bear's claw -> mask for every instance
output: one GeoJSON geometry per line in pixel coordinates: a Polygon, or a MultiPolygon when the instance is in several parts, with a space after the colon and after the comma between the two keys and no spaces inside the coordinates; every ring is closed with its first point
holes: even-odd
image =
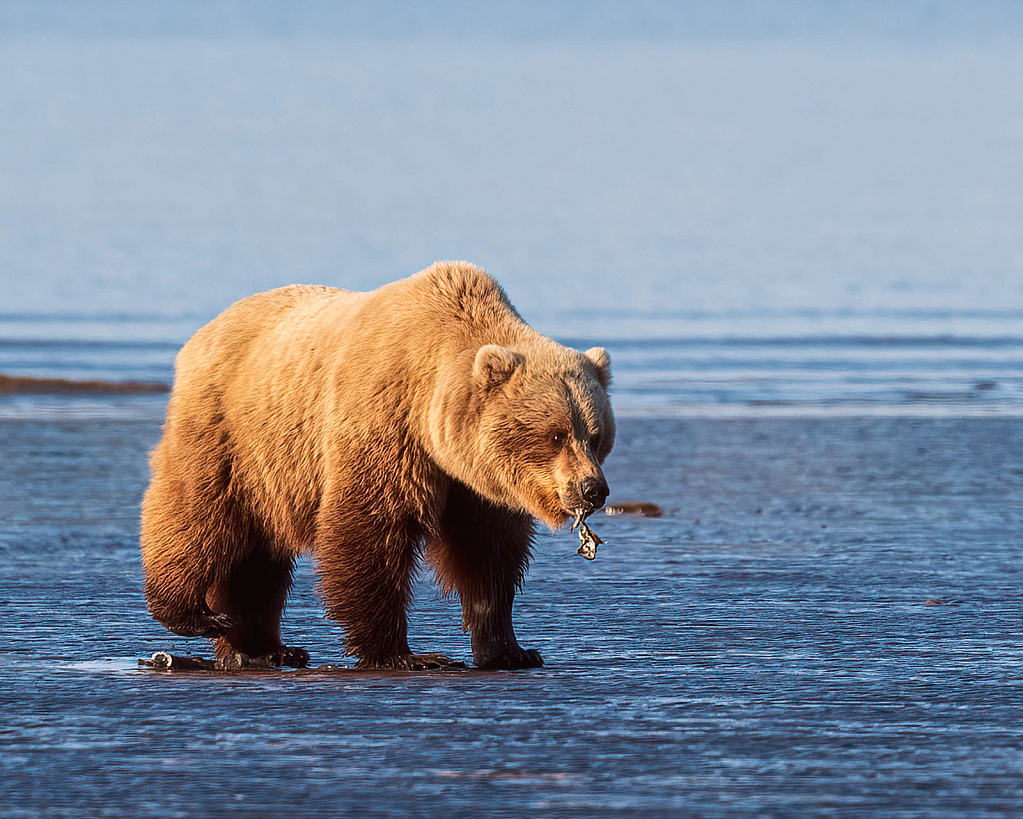
{"type": "Polygon", "coordinates": [[[385,660],[376,662],[361,660],[356,664],[356,668],[362,670],[406,670],[413,671],[436,670],[461,670],[467,667],[464,662],[453,660],[445,655],[437,653],[417,654],[410,653],[396,656],[385,660]]]}
{"type": "Polygon", "coordinates": [[[281,650],[272,656],[279,658],[275,664],[285,667],[298,668],[304,668],[308,667],[310,660],[310,655],[304,648],[296,647],[282,646],[281,650]]]}
{"type": "Polygon", "coordinates": [[[216,613],[212,613],[206,618],[207,622],[206,630],[200,636],[211,638],[219,637],[224,635],[234,627],[235,623],[233,619],[225,614],[216,613]]]}
{"type": "Polygon", "coordinates": [[[216,661],[217,668],[221,670],[232,670],[253,669],[257,670],[283,667],[304,668],[308,666],[310,658],[308,652],[301,648],[282,646],[280,650],[262,655],[254,656],[236,652],[219,657],[216,661]]]}
{"type": "Polygon", "coordinates": [[[155,652],[150,659],[139,659],[138,663],[140,667],[147,667],[162,671],[199,670],[217,670],[217,661],[204,658],[172,655],[168,652],[155,652]]]}
{"type": "Polygon", "coordinates": [[[544,663],[540,653],[533,649],[524,649],[517,646],[513,649],[505,650],[490,656],[483,660],[474,664],[477,668],[483,670],[517,670],[542,667],[544,663]]]}
{"type": "Polygon", "coordinates": [[[170,631],[181,636],[190,637],[202,637],[214,639],[224,636],[235,624],[234,620],[228,616],[207,609],[186,620],[169,620],[158,618],[170,631]]]}
{"type": "Polygon", "coordinates": [[[279,651],[257,656],[253,656],[240,653],[231,653],[214,660],[205,658],[172,655],[168,652],[156,652],[149,660],[139,659],[139,665],[160,670],[193,670],[226,671],[252,670],[256,671],[277,669],[282,667],[307,668],[310,658],[308,652],[301,648],[293,647],[282,647],[279,651]]]}

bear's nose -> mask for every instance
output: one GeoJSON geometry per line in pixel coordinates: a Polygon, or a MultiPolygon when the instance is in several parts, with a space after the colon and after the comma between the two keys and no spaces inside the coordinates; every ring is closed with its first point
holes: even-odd
{"type": "Polygon", "coordinates": [[[601,507],[609,494],[609,488],[607,484],[603,479],[594,478],[590,477],[581,482],[580,489],[582,498],[595,509],[601,507]]]}

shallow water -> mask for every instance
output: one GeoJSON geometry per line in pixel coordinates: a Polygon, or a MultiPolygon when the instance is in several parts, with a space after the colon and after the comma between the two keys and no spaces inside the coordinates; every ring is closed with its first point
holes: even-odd
{"type": "MultiPolygon", "coordinates": [[[[628,420],[608,470],[615,499],[653,499],[666,510],[663,519],[601,518],[593,524],[607,541],[592,564],[574,555],[574,536],[543,532],[516,612],[519,637],[546,657],[543,670],[515,673],[171,675],[137,669],[135,659],[158,650],[201,651],[201,643],[171,636],[148,617],[139,587],[136,509],[146,478],[143,456],[158,436],[158,419],[0,421],[0,446],[10,466],[0,477],[0,567],[4,596],[0,618],[4,724],[0,736],[5,815],[308,815],[330,812],[387,817],[401,804],[416,815],[648,816],[850,815],[953,816],[1013,815],[1023,799],[1023,680],[1020,645],[1018,540],[1023,518],[1023,431],[1014,419],[840,419],[628,420]]],[[[285,623],[285,639],[310,649],[314,663],[341,662],[339,629],[322,618],[309,563],[303,563],[285,623]]],[[[412,647],[470,658],[455,601],[440,598],[426,576],[418,589],[412,624],[412,647]]]]}
{"type": "MultiPolygon", "coordinates": [[[[1023,299],[1018,236],[1023,217],[1023,16],[1013,3],[714,3],[514,3],[514,11],[440,3],[421,11],[331,3],[9,2],[0,7],[0,373],[17,376],[171,382],[174,352],[201,325],[238,297],[295,281],[368,289],[444,258],[468,258],[492,270],[536,329],[579,348],[602,343],[612,354],[620,439],[607,465],[613,501],[650,500],[666,510],[662,519],[596,518],[594,527],[607,542],[592,564],[576,556],[573,535],[543,532],[515,614],[520,640],[545,655],[544,669],[517,673],[208,675],[151,673],[135,663],[156,651],[201,652],[202,643],[173,637],[148,617],[140,587],[137,513],[166,395],[0,395],[0,816],[395,815],[450,816],[1018,816],[1023,799],[1019,536],[1023,523],[1023,299]]],[[[342,663],[340,630],[321,615],[311,562],[301,563],[284,637],[310,650],[315,664],[342,663]]],[[[425,574],[412,617],[412,647],[469,659],[456,601],[441,599],[425,574]]]]}

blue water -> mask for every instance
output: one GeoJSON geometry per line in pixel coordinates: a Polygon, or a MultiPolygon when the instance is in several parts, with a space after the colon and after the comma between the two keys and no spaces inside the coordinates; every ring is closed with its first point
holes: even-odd
{"type": "MultiPolygon", "coordinates": [[[[158,650],[201,653],[207,646],[170,635],[148,616],[140,586],[137,512],[167,396],[0,395],[0,816],[396,815],[449,816],[1018,816],[1023,803],[1018,539],[1023,523],[1023,195],[1023,12],[1018,2],[697,2],[456,4],[26,2],[0,5],[0,375],[170,382],[176,349],[234,299],[296,281],[368,290],[448,257],[488,267],[534,327],[579,349],[602,343],[612,354],[620,440],[607,466],[613,499],[657,502],[661,519],[602,518],[593,525],[608,542],[592,565],[576,557],[571,535],[543,531],[516,612],[519,635],[548,659],[544,670],[519,674],[170,676],[138,671],[135,660],[158,650]]],[[[339,628],[323,618],[310,561],[302,562],[283,631],[321,663],[343,663],[339,628]]],[[[412,646],[469,659],[454,600],[440,599],[426,574],[417,590],[412,646]]]]}
{"type": "Polygon", "coordinates": [[[91,3],[88,16],[68,4],[11,3],[0,18],[0,373],[170,380],[174,349],[234,299],[296,280],[364,290],[417,271],[438,258],[464,258],[491,269],[536,328],[574,344],[605,343],[614,358],[619,413],[658,414],[784,412],[1019,413],[1023,388],[1023,284],[1019,237],[1023,216],[1023,20],[1015,4],[722,4],[641,4],[631,16],[612,4],[523,5],[518,13],[437,6],[433,16],[392,7],[154,3],[141,10],[114,2],[91,3]]]}

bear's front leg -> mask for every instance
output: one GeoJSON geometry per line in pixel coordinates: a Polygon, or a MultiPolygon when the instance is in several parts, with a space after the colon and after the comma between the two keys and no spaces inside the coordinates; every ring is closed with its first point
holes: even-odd
{"type": "Polygon", "coordinates": [[[541,667],[544,661],[536,650],[523,648],[517,643],[512,620],[514,595],[528,564],[533,531],[532,517],[495,506],[461,484],[453,483],[441,521],[441,538],[428,546],[427,555],[445,592],[457,591],[461,600],[464,628],[471,633],[474,666],[481,669],[521,669],[541,667]]]}
{"type": "Polygon", "coordinates": [[[515,637],[512,621],[512,596],[515,589],[510,589],[506,594],[496,593],[487,599],[480,595],[462,597],[463,623],[466,629],[470,631],[474,666],[485,670],[538,668],[544,664],[538,650],[521,648],[515,637]]]}

